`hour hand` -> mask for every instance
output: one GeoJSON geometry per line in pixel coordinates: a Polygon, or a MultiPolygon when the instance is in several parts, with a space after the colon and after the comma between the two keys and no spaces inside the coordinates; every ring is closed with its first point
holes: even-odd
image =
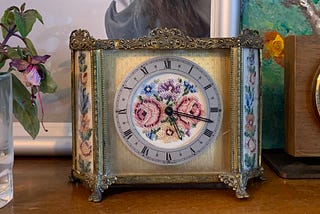
{"type": "Polygon", "coordinates": [[[194,114],[189,114],[173,110],[172,109],[172,114],[175,114],[181,116],[190,118],[205,122],[210,123],[214,122],[211,120],[211,119],[198,116],[192,115],[194,114]]]}
{"type": "Polygon", "coordinates": [[[167,107],[165,110],[165,112],[167,115],[170,121],[170,124],[172,124],[177,134],[179,139],[182,140],[182,138],[183,138],[177,125],[176,120],[173,116],[172,114],[173,110],[171,107],[167,107]]]}
{"type": "Polygon", "coordinates": [[[176,122],[176,120],[172,115],[170,116],[169,117],[170,123],[172,124],[177,134],[179,139],[182,140],[182,136],[176,122]]]}

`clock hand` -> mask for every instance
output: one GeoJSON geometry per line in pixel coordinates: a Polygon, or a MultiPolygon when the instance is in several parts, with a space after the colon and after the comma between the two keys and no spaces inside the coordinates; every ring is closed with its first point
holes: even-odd
{"type": "Polygon", "coordinates": [[[174,110],[172,110],[172,114],[175,114],[180,116],[187,117],[201,121],[208,122],[208,123],[212,123],[213,121],[210,119],[198,116],[197,116],[190,114],[185,113],[176,111],[174,110]]]}
{"type": "Polygon", "coordinates": [[[180,140],[182,140],[182,138],[183,138],[177,125],[176,120],[173,116],[173,114],[172,116],[173,111],[172,107],[169,106],[165,108],[165,112],[168,116],[171,124],[171,126],[172,124],[180,140]]]}
{"type": "Polygon", "coordinates": [[[169,119],[171,123],[175,129],[176,132],[180,140],[182,140],[182,136],[178,127],[176,123],[175,119],[172,115],[168,117],[170,118],[169,119]]]}

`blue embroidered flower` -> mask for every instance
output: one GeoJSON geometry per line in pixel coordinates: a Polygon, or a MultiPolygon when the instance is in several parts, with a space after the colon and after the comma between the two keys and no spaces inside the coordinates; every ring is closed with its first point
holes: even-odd
{"type": "Polygon", "coordinates": [[[157,135],[156,134],[154,131],[149,131],[151,132],[146,133],[146,136],[151,140],[156,140],[157,135]]]}
{"type": "Polygon", "coordinates": [[[190,84],[189,82],[185,80],[184,83],[185,89],[185,93],[191,92],[192,93],[198,92],[197,91],[195,86],[190,84]]]}
{"type": "Polygon", "coordinates": [[[144,94],[148,97],[150,97],[156,93],[155,87],[155,83],[153,81],[152,83],[144,85],[142,89],[141,94],[144,94]]]}

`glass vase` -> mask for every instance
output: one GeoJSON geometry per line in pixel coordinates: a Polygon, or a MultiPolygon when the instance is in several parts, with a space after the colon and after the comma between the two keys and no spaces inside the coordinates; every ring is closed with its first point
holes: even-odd
{"type": "Polygon", "coordinates": [[[13,175],[12,171],[14,159],[13,145],[12,128],[12,101],[13,97],[12,90],[12,78],[10,73],[6,73],[0,72],[0,208],[1,208],[8,204],[12,200],[13,196],[13,175]]]}

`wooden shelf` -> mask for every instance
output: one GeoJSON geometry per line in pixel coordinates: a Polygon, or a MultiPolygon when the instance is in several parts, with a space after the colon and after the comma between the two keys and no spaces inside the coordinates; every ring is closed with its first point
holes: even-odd
{"type": "Polygon", "coordinates": [[[104,200],[99,203],[88,202],[89,190],[81,184],[70,183],[68,179],[71,171],[72,162],[71,157],[65,158],[32,158],[16,157],[14,168],[14,200],[4,208],[0,209],[0,213],[14,214],[35,213],[59,213],[63,214],[70,213],[160,213],[289,213],[318,213],[319,209],[320,187],[320,179],[309,179],[289,180],[280,178],[264,164],[266,181],[251,181],[247,187],[247,192],[251,195],[249,199],[242,200],[236,198],[233,190],[229,189],[225,189],[199,188],[192,186],[192,188],[172,189],[168,188],[164,189],[155,188],[123,189],[116,188],[108,190],[104,195],[104,200]]]}

